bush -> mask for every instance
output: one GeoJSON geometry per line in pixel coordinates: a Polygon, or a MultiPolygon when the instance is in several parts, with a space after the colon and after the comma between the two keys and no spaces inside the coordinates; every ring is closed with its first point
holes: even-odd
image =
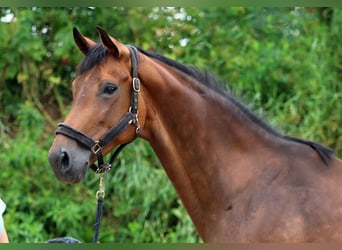
{"type": "MultiPolygon", "coordinates": [[[[342,105],[341,101],[342,13],[341,8],[238,8],[58,8],[0,8],[1,17],[13,14],[17,20],[7,23],[0,21],[1,35],[0,50],[7,52],[0,54],[1,79],[0,84],[0,161],[2,166],[0,188],[0,196],[7,204],[6,223],[11,242],[43,242],[50,238],[61,236],[72,236],[84,242],[92,242],[96,204],[95,193],[98,187],[98,179],[89,172],[85,181],[76,185],[67,185],[57,182],[47,160],[48,150],[52,142],[55,124],[67,114],[71,98],[70,89],[76,66],[82,57],[73,42],[71,32],[73,26],[77,26],[85,35],[96,39],[95,25],[100,24],[125,43],[135,43],[145,49],[151,49],[185,63],[195,65],[202,69],[207,68],[228,83],[231,90],[261,116],[267,117],[271,124],[288,134],[318,141],[335,149],[340,157],[342,153],[342,105]]],[[[200,242],[193,226],[164,171],[148,143],[138,140],[128,147],[121,155],[116,168],[109,172],[105,179],[106,192],[104,214],[100,234],[100,242],[200,242]]]]}

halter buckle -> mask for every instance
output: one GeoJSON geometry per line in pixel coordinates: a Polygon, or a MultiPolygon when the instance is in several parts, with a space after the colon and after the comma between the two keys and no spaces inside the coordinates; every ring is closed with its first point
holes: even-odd
{"type": "Polygon", "coordinates": [[[102,147],[99,141],[95,141],[95,144],[91,147],[91,151],[96,155],[99,155],[97,154],[102,153],[102,147]]]}
{"type": "Polygon", "coordinates": [[[132,81],[133,90],[136,92],[139,92],[140,90],[140,82],[139,78],[134,77],[132,81]]]}

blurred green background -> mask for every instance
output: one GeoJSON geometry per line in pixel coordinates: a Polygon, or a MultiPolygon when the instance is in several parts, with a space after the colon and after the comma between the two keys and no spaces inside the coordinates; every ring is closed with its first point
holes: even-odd
{"type": "MultiPolygon", "coordinates": [[[[95,193],[98,187],[97,177],[89,171],[85,181],[76,185],[65,185],[57,182],[47,161],[47,153],[54,137],[54,129],[68,112],[71,101],[71,84],[77,65],[82,58],[72,39],[72,29],[75,25],[86,36],[98,40],[95,26],[100,25],[124,43],[137,45],[146,50],[153,50],[183,63],[194,65],[201,69],[211,71],[227,84],[234,95],[277,129],[287,134],[319,142],[335,149],[338,156],[342,157],[342,8],[156,8],[0,8],[0,165],[1,171],[0,196],[7,204],[7,212],[4,217],[11,242],[44,242],[48,239],[61,236],[72,236],[84,242],[92,242],[96,205],[95,193]]],[[[105,177],[106,190],[105,207],[100,235],[100,242],[201,242],[193,226],[162,167],[147,142],[138,139],[122,153],[115,169],[105,177]]]]}

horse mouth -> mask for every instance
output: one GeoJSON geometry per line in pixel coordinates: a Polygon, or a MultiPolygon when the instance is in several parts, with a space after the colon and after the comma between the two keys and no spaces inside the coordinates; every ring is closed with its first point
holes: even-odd
{"type": "Polygon", "coordinates": [[[57,178],[57,180],[63,183],[71,184],[75,184],[80,182],[81,181],[85,178],[85,174],[80,173],[78,174],[72,175],[68,174],[70,175],[59,175],[55,174],[57,178]]]}
{"type": "Polygon", "coordinates": [[[63,183],[70,184],[75,184],[80,182],[83,180],[84,180],[87,170],[88,166],[84,166],[80,171],[69,171],[65,173],[64,173],[61,171],[53,169],[53,170],[58,181],[63,183]]]}

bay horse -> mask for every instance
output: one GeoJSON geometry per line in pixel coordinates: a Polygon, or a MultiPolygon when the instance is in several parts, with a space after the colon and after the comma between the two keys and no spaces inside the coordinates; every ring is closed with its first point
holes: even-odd
{"type": "Polygon", "coordinates": [[[342,161],[336,158],[332,150],[315,142],[283,135],[272,128],[227,92],[211,74],[180,63],[153,52],[148,52],[133,46],[127,46],[111,36],[101,27],[97,27],[101,40],[96,42],[84,36],[74,27],[73,34],[76,45],[85,56],[78,68],[78,74],[72,85],[73,101],[71,109],[63,123],[59,124],[48,158],[57,179],[62,182],[75,183],[83,179],[88,168],[98,161],[100,165],[94,169],[100,172],[111,165],[103,162],[103,157],[119,145],[125,145],[138,137],[147,140],[155,152],[204,242],[323,242],[342,241],[342,161]]]}

